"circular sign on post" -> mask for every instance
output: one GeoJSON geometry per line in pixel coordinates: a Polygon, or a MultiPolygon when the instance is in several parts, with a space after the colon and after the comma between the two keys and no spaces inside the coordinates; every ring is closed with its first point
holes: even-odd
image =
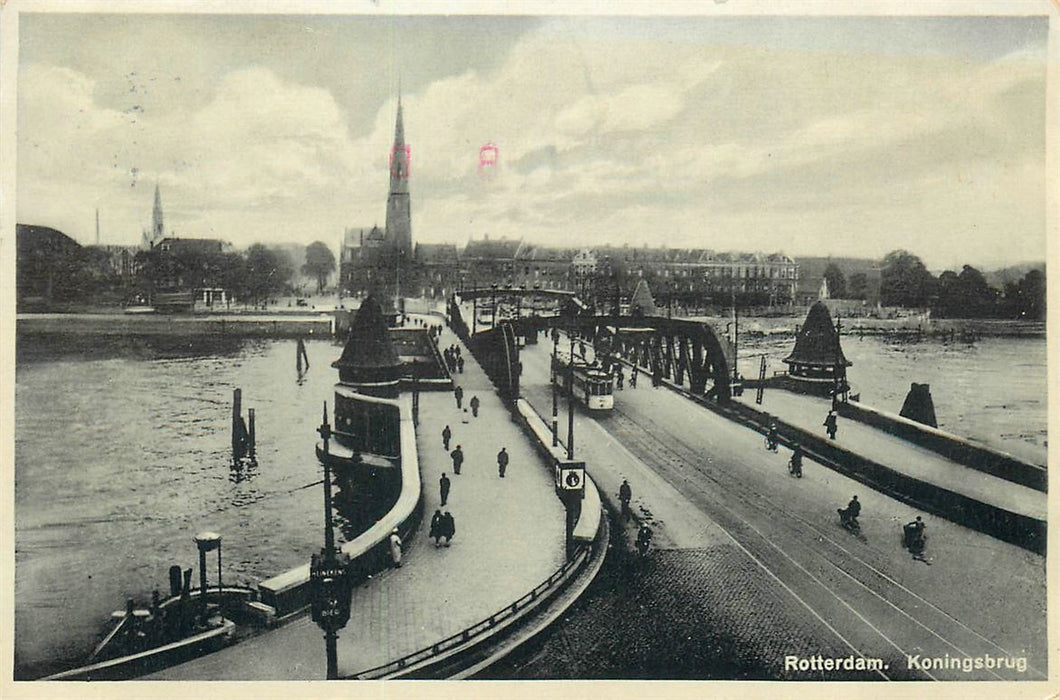
{"type": "Polygon", "coordinates": [[[579,470],[565,470],[563,480],[565,488],[572,489],[577,489],[581,488],[582,482],[582,476],[579,470]]]}
{"type": "Polygon", "coordinates": [[[572,497],[577,498],[583,494],[585,483],[585,465],[584,461],[563,461],[557,463],[556,467],[557,471],[557,486],[560,491],[572,497]]]}

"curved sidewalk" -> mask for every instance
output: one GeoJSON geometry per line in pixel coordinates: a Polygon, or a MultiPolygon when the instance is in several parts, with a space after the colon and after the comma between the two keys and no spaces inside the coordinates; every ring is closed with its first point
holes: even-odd
{"type": "MultiPolygon", "coordinates": [[[[338,634],[339,675],[351,676],[431,645],[495,613],[541,583],[564,563],[564,511],[553,490],[551,474],[506,410],[487,377],[464,346],[465,372],[454,376],[455,383],[464,387],[464,407],[475,394],[481,403],[478,419],[457,410],[452,392],[421,392],[417,441],[423,486],[423,518],[421,526],[407,539],[402,569],[389,569],[354,589],[349,624],[338,634]],[[457,522],[452,547],[435,548],[427,533],[431,516],[440,505],[438,481],[444,471],[453,483],[447,506],[457,522]],[[441,430],[448,423],[453,433],[452,447],[460,443],[466,456],[461,475],[451,473],[451,460],[442,447],[441,430]],[[503,445],[511,458],[504,480],[498,477],[496,454],[503,445]]],[[[317,680],[326,677],[323,634],[307,615],[278,629],[210,655],[144,678],[153,680],[317,680]]],[[[460,341],[447,328],[438,342],[442,349],[460,341]]]]}

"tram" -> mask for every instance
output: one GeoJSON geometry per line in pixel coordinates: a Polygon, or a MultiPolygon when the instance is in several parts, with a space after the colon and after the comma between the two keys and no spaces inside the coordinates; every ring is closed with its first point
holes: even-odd
{"type": "Polygon", "coordinates": [[[570,376],[573,381],[573,397],[591,411],[611,411],[614,407],[614,372],[604,370],[600,367],[588,364],[579,358],[571,359],[570,353],[560,351],[552,358],[552,382],[561,390],[566,391],[570,376]]]}

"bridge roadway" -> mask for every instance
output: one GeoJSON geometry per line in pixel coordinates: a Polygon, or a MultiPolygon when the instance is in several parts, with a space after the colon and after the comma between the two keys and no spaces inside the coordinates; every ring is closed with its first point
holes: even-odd
{"type": "MultiPolygon", "coordinates": [[[[767,453],[761,436],[642,378],[637,388],[616,392],[615,411],[598,419],[578,410],[575,422],[576,458],[587,460],[589,471],[612,500],[623,477],[632,484],[635,508],[655,527],[658,564],[674,580],[640,592],[639,604],[654,606],[654,615],[672,615],[671,608],[685,606],[681,617],[701,617],[724,628],[767,667],[766,677],[839,679],[1042,680],[1047,669],[1045,558],[938,518],[926,516],[930,565],[912,559],[900,545],[901,525],[917,515],[911,508],[808,460],[801,480],[787,475],[787,453],[767,453]],[[785,655],[815,655],[883,658],[887,668],[877,672],[799,672],[784,668],[785,655]],[[979,657],[984,655],[1026,657],[1028,670],[924,670],[914,661],[928,657],[979,657]],[[863,504],[861,539],[840,528],[836,512],[855,493],[863,504]],[[675,591],[689,589],[688,579],[710,575],[710,582],[683,598],[675,591]]],[[[522,392],[543,415],[551,414],[551,393],[548,383],[550,342],[523,351],[522,392]]],[[[560,399],[560,435],[566,435],[565,402],[560,399]]],[[[597,624],[612,625],[621,636],[620,621],[602,620],[597,624]]],[[[664,645],[658,653],[674,653],[664,645]]]]}
{"type": "MultiPolygon", "coordinates": [[[[482,369],[464,346],[465,373],[455,375],[455,382],[465,388],[464,408],[474,394],[482,401],[479,417],[457,410],[452,392],[421,392],[417,443],[423,486],[423,523],[406,541],[403,567],[384,571],[354,589],[349,624],[338,635],[339,676],[352,676],[432,645],[492,615],[525,594],[562,566],[564,559],[564,510],[554,493],[550,471],[506,411],[482,369]],[[446,509],[454,515],[457,530],[451,547],[436,548],[427,537],[427,523],[439,504],[439,478],[444,471],[453,482],[446,509]],[[452,447],[461,444],[466,457],[461,476],[454,475],[440,436],[447,423],[453,432],[452,447]],[[504,480],[498,477],[495,455],[503,444],[512,458],[504,480]]],[[[323,632],[305,615],[277,629],[222,650],[148,676],[145,680],[323,680],[326,674],[323,632]]],[[[438,344],[443,348],[460,342],[449,329],[444,330],[438,344]]],[[[297,516],[320,519],[318,511],[297,516]]]]}

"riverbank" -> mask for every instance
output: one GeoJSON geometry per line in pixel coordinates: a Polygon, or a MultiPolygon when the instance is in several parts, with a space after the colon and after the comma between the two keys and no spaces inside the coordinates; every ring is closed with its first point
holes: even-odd
{"type": "MultiPolygon", "coordinates": [[[[897,318],[876,318],[872,317],[840,318],[842,335],[857,336],[877,335],[916,340],[930,339],[969,342],[986,337],[1013,338],[1046,338],[1046,322],[1003,319],[935,319],[916,316],[897,318]]],[[[806,320],[805,314],[797,316],[769,317],[740,315],[739,330],[741,337],[756,336],[794,336],[797,329],[806,320]]],[[[708,323],[717,328],[725,328],[732,325],[732,317],[698,316],[691,319],[708,323]]]]}
{"type": "Polygon", "coordinates": [[[283,313],[265,313],[260,311],[251,313],[201,314],[178,315],[142,314],[18,314],[16,321],[16,331],[19,336],[63,334],[85,335],[176,336],[217,336],[283,338],[303,338],[309,336],[331,336],[334,332],[335,317],[333,312],[314,311],[303,313],[287,311],[283,313]]]}

